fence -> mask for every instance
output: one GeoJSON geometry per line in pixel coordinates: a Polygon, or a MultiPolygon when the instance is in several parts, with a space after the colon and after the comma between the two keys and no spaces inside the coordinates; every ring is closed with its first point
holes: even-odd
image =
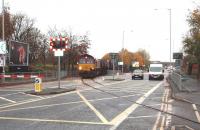
{"type": "Polygon", "coordinates": [[[181,89],[182,91],[182,76],[180,74],[173,72],[169,75],[170,84],[172,84],[172,83],[178,87],[180,91],[181,89]]]}

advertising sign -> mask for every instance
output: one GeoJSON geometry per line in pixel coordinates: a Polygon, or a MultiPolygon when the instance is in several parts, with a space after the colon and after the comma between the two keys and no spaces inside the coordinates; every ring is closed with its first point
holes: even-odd
{"type": "Polygon", "coordinates": [[[5,41],[1,41],[0,44],[0,54],[6,54],[7,50],[6,49],[6,42],[5,41]]]}
{"type": "Polygon", "coordinates": [[[11,41],[10,44],[9,49],[10,47],[9,52],[9,65],[12,66],[28,66],[28,55],[29,55],[28,53],[29,47],[27,43],[24,43],[15,41],[11,41]]]}
{"type": "Polygon", "coordinates": [[[0,67],[6,66],[5,65],[6,60],[5,62],[5,56],[1,54],[0,55],[0,67]]]}

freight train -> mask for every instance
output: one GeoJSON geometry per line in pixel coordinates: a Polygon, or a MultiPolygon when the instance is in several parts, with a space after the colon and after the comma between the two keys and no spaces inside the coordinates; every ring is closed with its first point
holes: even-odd
{"type": "Polygon", "coordinates": [[[107,65],[105,61],[103,60],[97,60],[92,56],[88,54],[85,54],[81,55],[78,59],[78,69],[79,75],[83,78],[92,78],[97,76],[106,74],[107,72],[107,65]]]}

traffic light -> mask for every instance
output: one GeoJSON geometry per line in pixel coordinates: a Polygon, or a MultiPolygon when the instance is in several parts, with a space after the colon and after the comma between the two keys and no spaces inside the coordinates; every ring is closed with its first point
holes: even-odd
{"type": "Polygon", "coordinates": [[[61,38],[50,38],[50,50],[55,51],[59,50],[64,51],[68,48],[68,38],[64,37],[66,38],[59,37],[61,38]]]}

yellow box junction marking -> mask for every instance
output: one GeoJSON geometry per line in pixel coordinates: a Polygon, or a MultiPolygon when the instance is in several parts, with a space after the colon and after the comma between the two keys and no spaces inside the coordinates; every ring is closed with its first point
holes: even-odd
{"type": "Polygon", "coordinates": [[[164,82],[161,82],[159,83],[145,94],[136,101],[138,104],[135,103],[133,104],[128,108],[117,116],[111,121],[111,124],[115,125],[109,130],[113,130],[117,128],[119,124],[125,120],[139,105],[139,104],[143,103],[144,100],[152,93],[158,88],[160,87],[160,85],[164,82]]]}
{"type": "Polygon", "coordinates": [[[45,119],[41,119],[27,118],[23,118],[9,117],[0,117],[0,120],[11,120],[26,121],[32,121],[41,122],[45,122],[60,123],[67,123],[82,124],[90,124],[94,125],[92,124],[97,125],[97,124],[100,125],[112,125],[108,123],[95,122],[91,122],[79,121],[75,121],[61,120],[55,120],[45,119]]]}
{"type": "Polygon", "coordinates": [[[108,123],[108,121],[96,108],[90,103],[89,102],[78,90],[77,93],[80,97],[90,109],[94,111],[94,112],[99,118],[103,123],[108,123]]]}

